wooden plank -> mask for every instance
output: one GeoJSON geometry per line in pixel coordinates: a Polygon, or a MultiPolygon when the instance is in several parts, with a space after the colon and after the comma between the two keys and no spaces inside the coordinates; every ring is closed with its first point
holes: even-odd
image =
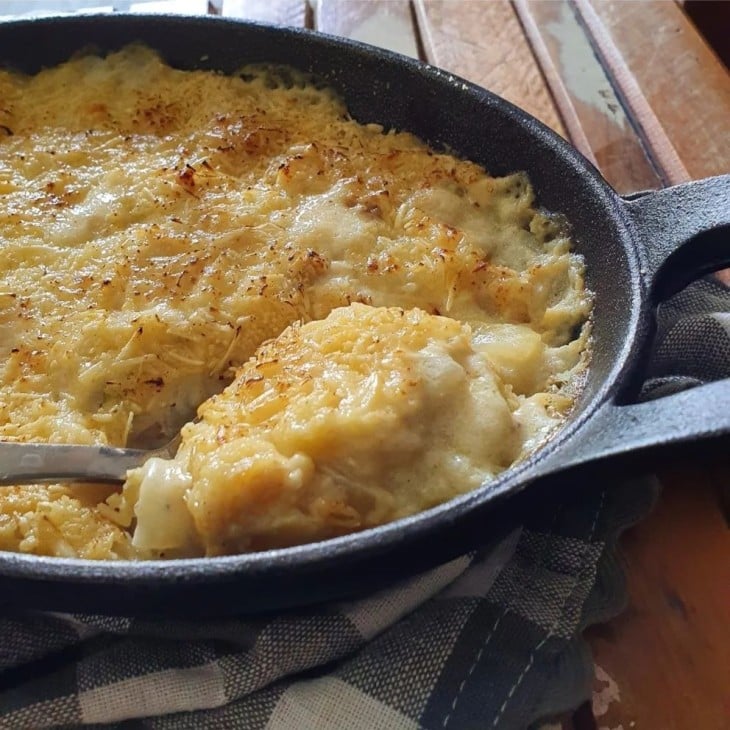
{"type": "Polygon", "coordinates": [[[238,18],[291,27],[308,27],[308,6],[306,0],[222,0],[220,14],[227,17],[238,18]]]}
{"type": "MultiPolygon", "coordinates": [[[[595,34],[599,51],[609,60],[613,59],[622,64],[635,80],[656,119],[660,121],[660,131],[668,138],[688,176],[694,179],[728,172],[730,168],[730,75],[694,26],[675,3],[652,0],[641,2],[602,2],[598,0],[577,0],[576,6],[589,28],[601,23],[607,32],[595,34]]],[[[635,100],[628,98],[629,106],[635,100]]]]}
{"type": "Polygon", "coordinates": [[[565,0],[516,0],[515,6],[538,57],[557,101],[573,142],[600,170],[606,178],[621,194],[662,187],[665,182],[654,167],[644,146],[613,87],[611,79],[594,53],[590,38],[574,13],[573,6],[565,0]]]}
{"type": "Polygon", "coordinates": [[[318,0],[315,7],[315,26],[318,31],[350,38],[391,50],[415,58],[419,57],[418,41],[408,0],[336,0],[318,0]]]}
{"type": "Polygon", "coordinates": [[[627,533],[622,540],[622,551],[626,565],[629,607],[611,622],[587,631],[598,669],[593,708],[600,727],[619,727],[720,730],[727,727],[730,716],[730,645],[727,638],[730,621],[730,531],[721,511],[718,485],[730,483],[730,469],[726,463],[708,464],[689,463],[661,476],[665,492],[651,517],[627,533]]]}
{"type": "Polygon", "coordinates": [[[507,0],[497,0],[453,3],[448,0],[413,0],[427,61],[480,85],[516,104],[561,134],[567,136],[565,127],[511,3],[507,0]]]}

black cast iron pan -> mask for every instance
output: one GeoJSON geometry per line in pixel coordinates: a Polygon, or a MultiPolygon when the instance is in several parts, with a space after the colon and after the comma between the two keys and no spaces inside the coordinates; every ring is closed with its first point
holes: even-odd
{"type": "Polygon", "coordinates": [[[44,19],[0,24],[0,62],[29,72],[66,60],[72,53],[91,44],[107,51],[140,40],[158,49],[173,66],[235,71],[246,62],[286,63],[323,77],[343,94],[357,120],[408,130],[438,147],[446,145],[497,175],[527,170],[542,207],[564,213],[572,224],[576,246],[586,259],[588,285],[595,294],[593,359],[585,389],[569,422],[546,446],[528,460],[478,490],[442,506],[400,522],[323,543],[249,555],[167,562],[119,563],[58,559],[0,553],[0,601],[8,604],[87,612],[166,614],[228,614],[280,609],[365,591],[446,560],[484,540],[509,519],[505,505],[519,504],[519,500],[503,500],[531,483],[547,490],[581,465],[604,465],[682,443],[713,440],[727,446],[730,429],[730,382],[725,380],[641,405],[625,405],[635,393],[650,343],[655,305],[695,277],[730,262],[730,175],[708,179],[627,200],[618,196],[590,164],[567,143],[524,112],[488,92],[438,69],[371,47],[302,30],[282,29],[212,18],[113,16],[44,19]]]}

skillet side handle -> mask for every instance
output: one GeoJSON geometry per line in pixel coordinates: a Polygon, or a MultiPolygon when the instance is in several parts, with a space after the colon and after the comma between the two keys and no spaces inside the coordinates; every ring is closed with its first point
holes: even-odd
{"type": "Polygon", "coordinates": [[[730,175],[720,175],[645,194],[625,202],[628,213],[635,223],[641,244],[639,252],[643,262],[642,272],[652,303],[658,303],[673,295],[699,276],[730,264],[730,175]]]}
{"type": "Polygon", "coordinates": [[[628,405],[605,404],[585,423],[578,433],[549,455],[538,468],[540,477],[586,466],[594,467],[609,460],[618,462],[638,459],[650,469],[653,465],[647,454],[663,448],[713,439],[727,446],[730,441],[730,378],[696,387],[654,400],[628,405]]]}
{"type": "MultiPolygon", "coordinates": [[[[723,175],[641,195],[624,203],[629,217],[633,220],[638,237],[642,276],[652,306],[671,296],[699,276],[730,263],[730,175],[723,175]]],[[[730,439],[730,378],[647,402],[625,405],[608,402],[592,415],[576,434],[553,453],[538,468],[540,476],[613,460],[624,461],[637,457],[647,464],[646,455],[663,447],[692,443],[705,439],[730,439]]]]}

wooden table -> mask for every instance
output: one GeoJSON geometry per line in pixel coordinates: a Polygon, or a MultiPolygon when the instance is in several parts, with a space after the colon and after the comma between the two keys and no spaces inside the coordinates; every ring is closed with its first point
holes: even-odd
{"type": "MultiPolygon", "coordinates": [[[[217,14],[311,28],[376,44],[429,61],[498,93],[533,114],[579,147],[620,193],[651,189],[730,171],[730,76],[678,4],[672,1],[572,0],[290,0],[34,0],[5,0],[1,14],[28,10],[88,8],[217,14]]],[[[658,475],[665,490],[651,517],[625,534],[621,546],[629,597],[628,607],[618,618],[586,632],[594,654],[596,674],[593,701],[562,722],[563,728],[614,730],[717,730],[730,727],[730,536],[728,527],[730,463],[686,464],[658,475]]]]}

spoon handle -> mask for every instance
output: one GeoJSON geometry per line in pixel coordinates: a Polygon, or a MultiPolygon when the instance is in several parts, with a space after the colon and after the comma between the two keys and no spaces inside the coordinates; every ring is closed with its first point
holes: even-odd
{"type": "Polygon", "coordinates": [[[117,482],[125,482],[127,470],[140,466],[157,452],[132,449],[123,449],[97,445],[78,445],[31,443],[14,443],[0,442],[0,486],[56,481],[117,482]]]}

